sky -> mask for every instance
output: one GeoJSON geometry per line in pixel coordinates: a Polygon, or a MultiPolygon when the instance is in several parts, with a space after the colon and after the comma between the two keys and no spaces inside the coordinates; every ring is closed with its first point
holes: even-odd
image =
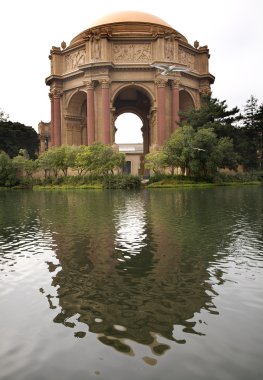
{"type": "Polygon", "coordinates": [[[133,0],[129,2],[122,0],[69,0],[3,0],[1,4],[0,41],[1,56],[0,63],[0,108],[8,114],[11,121],[22,123],[37,129],[39,121],[50,122],[50,103],[48,95],[49,88],[45,83],[45,78],[50,75],[50,62],[48,58],[52,46],[59,46],[63,40],[68,44],[75,36],[89,27],[92,22],[110,13],[127,10],[142,11],[158,16],[187,38],[189,43],[193,45],[194,41],[198,40],[201,46],[208,45],[210,55],[209,72],[215,76],[215,82],[211,88],[213,97],[226,101],[229,108],[237,106],[241,109],[252,94],[258,99],[259,103],[263,103],[263,81],[261,73],[261,69],[263,62],[263,0],[133,0]]]}

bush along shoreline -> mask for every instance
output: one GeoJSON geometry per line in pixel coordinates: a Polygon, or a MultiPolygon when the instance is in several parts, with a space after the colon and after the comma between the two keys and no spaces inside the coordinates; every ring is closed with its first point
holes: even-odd
{"type": "Polygon", "coordinates": [[[31,189],[35,190],[48,189],[60,189],[64,190],[71,189],[110,189],[133,190],[144,188],[152,189],[157,188],[180,188],[184,187],[193,188],[223,186],[246,185],[263,185],[263,171],[254,171],[250,172],[232,174],[220,173],[212,177],[195,177],[179,175],[171,175],[159,174],[152,176],[146,180],[139,177],[140,176],[118,174],[100,175],[72,176],[61,176],[53,177],[49,176],[45,178],[27,178],[23,177],[5,185],[0,187],[3,189],[31,189]]]}
{"type": "Polygon", "coordinates": [[[27,178],[22,178],[13,186],[8,186],[8,188],[15,189],[117,189],[128,190],[139,189],[141,186],[141,182],[140,177],[131,175],[125,175],[118,174],[114,175],[97,176],[95,175],[81,176],[69,176],[49,177],[41,179],[27,178]]]}
{"type": "Polygon", "coordinates": [[[197,177],[193,176],[173,175],[166,175],[158,174],[149,178],[149,181],[146,188],[162,188],[185,187],[205,187],[220,186],[243,185],[263,185],[263,170],[260,171],[253,171],[233,174],[219,173],[213,176],[209,177],[197,177]]]}

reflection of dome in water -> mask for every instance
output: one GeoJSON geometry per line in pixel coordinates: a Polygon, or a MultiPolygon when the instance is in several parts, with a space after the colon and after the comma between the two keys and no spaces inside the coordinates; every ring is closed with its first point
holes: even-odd
{"type": "Polygon", "coordinates": [[[173,33],[177,35],[181,39],[185,42],[187,42],[186,38],[175,30],[165,21],[157,16],[145,12],[135,11],[121,11],[106,15],[101,18],[96,20],[90,24],[88,28],[72,39],[70,45],[75,45],[85,41],[85,36],[90,34],[96,28],[103,27],[115,25],[118,26],[125,24],[125,28],[126,32],[131,32],[130,36],[134,35],[136,31],[136,26],[142,25],[146,26],[149,33],[150,29],[149,30],[150,26],[162,27],[166,29],[166,32],[173,33]]]}
{"type": "Polygon", "coordinates": [[[131,257],[141,253],[142,249],[147,245],[145,239],[146,241],[147,234],[145,233],[146,223],[145,211],[143,202],[136,202],[136,203],[129,199],[124,209],[119,210],[117,215],[116,224],[115,249],[123,254],[118,259],[118,261],[123,262],[127,259],[130,259],[131,257]]]}

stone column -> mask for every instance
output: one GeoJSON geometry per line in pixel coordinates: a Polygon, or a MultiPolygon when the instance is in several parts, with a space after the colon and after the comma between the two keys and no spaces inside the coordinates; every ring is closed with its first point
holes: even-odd
{"type": "Polygon", "coordinates": [[[51,107],[51,117],[50,134],[50,147],[54,145],[54,102],[53,93],[51,92],[49,92],[50,103],[51,107]]]}
{"type": "Polygon", "coordinates": [[[95,140],[95,117],[94,98],[94,85],[93,81],[88,81],[90,82],[86,82],[87,88],[87,145],[91,145],[95,140]]]}
{"type": "Polygon", "coordinates": [[[155,107],[154,109],[151,109],[151,113],[149,117],[150,123],[150,144],[151,150],[155,150],[157,146],[157,118],[156,114],[157,114],[155,107]]]}
{"type": "Polygon", "coordinates": [[[175,132],[176,130],[179,126],[180,117],[179,116],[179,90],[180,80],[178,79],[172,81],[172,132],[175,132]]]}
{"type": "Polygon", "coordinates": [[[53,94],[53,96],[54,102],[53,100],[54,106],[53,120],[54,130],[53,128],[54,133],[53,146],[60,146],[61,144],[61,108],[60,103],[61,93],[59,90],[55,90],[53,94]]]}
{"type": "Polygon", "coordinates": [[[162,146],[167,136],[166,135],[166,127],[165,122],[166,118],[165,111],[165,95],[166,89],[165,89],[167,81],[167,80],[160,78],[156,81],[157,89],[157,138],[157,142],[158,146],[162,146]]]}
{"type": "Polygon", "coordinates": [[[115,140],[116,126],[115,127],[116,116],[115,111],[116,113],[116,108],[112,107],[110,110],[110,141],[114,144],[115,144],[115,140]]]}
{"type": "Polygon", "coordinates": [[[108,145],[111,143],[110,134],[110,106],[109,89],[110,82],[106,79],[101,81],[102,95],[102,115],[103,139],[103,143],[108,145]]]}

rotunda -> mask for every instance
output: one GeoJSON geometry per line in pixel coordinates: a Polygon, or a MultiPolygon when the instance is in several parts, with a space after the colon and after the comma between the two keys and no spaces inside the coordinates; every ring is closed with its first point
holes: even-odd
{"type": "Polygon", "coordinates": [[[50,52],[51,72],[45,83],[50,86],[51,116],[50,130],[48,134],[48,146],[71,145],[89,145],[97,141],[111,145],[115,143],[115,121],[118,116],[127,112],[135,113],[142,120],[143,146],[144,154],[161,147],[167,138],[178,128],[179,112],[200,106],[201,96],[211,92],[210,86],[214,81],[214,76],[209,73],[209,51],[207,46],[199,46],[197,40],[193,45],[189,44],[186,38],[165,21],[153,15],[142,12],[129,11],[113,13],[94,22],[85,30],[72,39],[68,46],[63,41],[60,47],[53,46],[50,52]]]}

